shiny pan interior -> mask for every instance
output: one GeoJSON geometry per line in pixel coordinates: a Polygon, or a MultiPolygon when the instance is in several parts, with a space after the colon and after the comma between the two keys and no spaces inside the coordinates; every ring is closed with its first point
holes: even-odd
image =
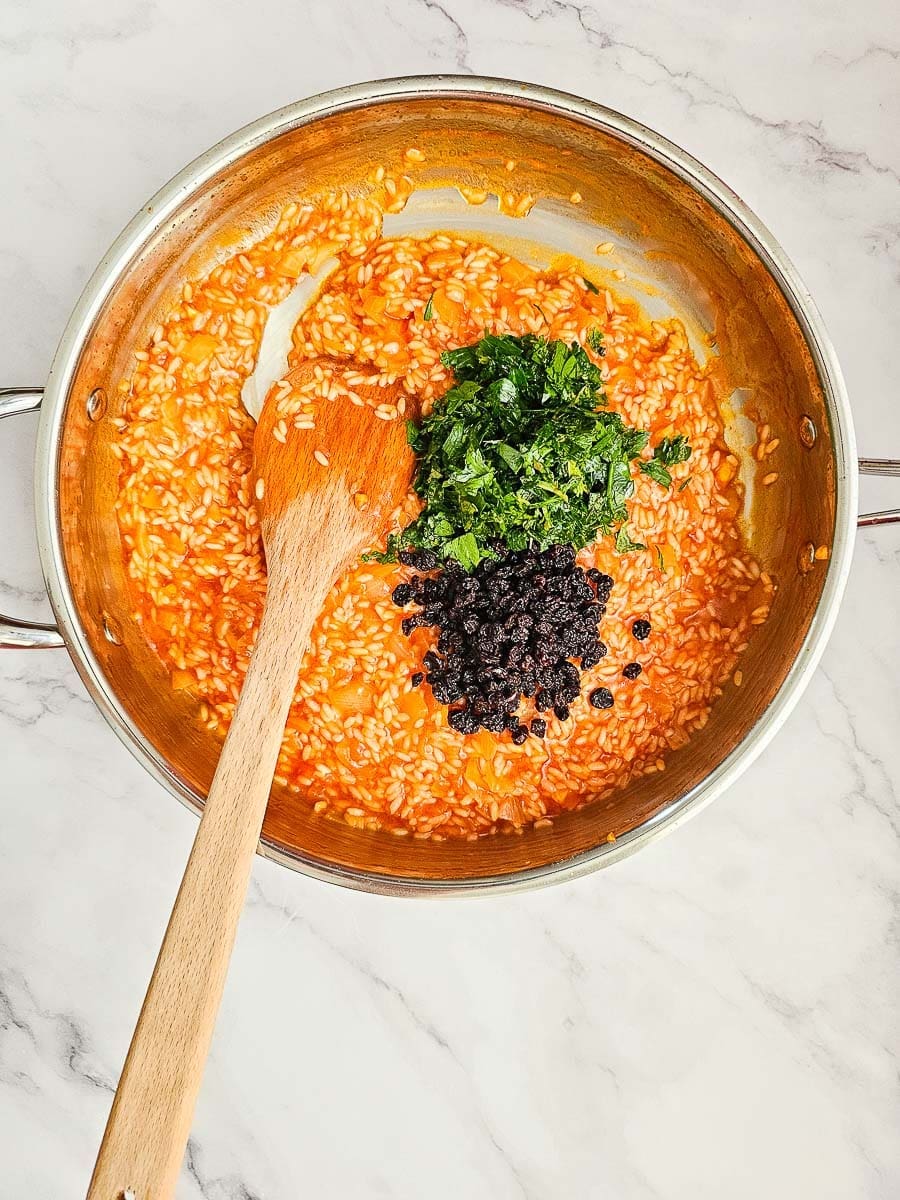
{"type": "Polygon", "coordinates": [[[361,186],[375,163],[401,163],[404,150],[415,144],[426,156],[413,173],[418,188],[434,190],[434,227],[452,227],[458,204],[441,213],[441,199],[461,183],[497,194],[511,188],[506,162],[516,160],[515,188],[538,196],[540,221],[577,242],[615,241],[628,268],[628,288],[655,312],[682,315],[699,350],[718,354],[731,443],[742,450],[751,484],[754,472],[744,417],[765,420],[779,439],[779,486],[755,489],[745,525],[754,553],[779,584],[772,611],[742,659],[743,687],[727,686],[704,729],[668,760],[667,769],[639,780],[608,800],[555,819],[551,827],[468,842],[427,842],[359,831],[313,814],[303,801],[276,786],[265,820],[262,851],[295,868],[355,887],[394,893],[509,887],[569,875],[620,857],[712,798],[755,755],[786,714],[821,650],[846,573],[855,505],[852,434],[838,370],[814,310],[778,247],[727,188],[677,148],[615,113],[568,97],[501,81],[429,79],[376,84],[315,98],[261,121],[199,159],[142,211],[100,266],[64,338],[45,397],[38,476],[42,553],[54,608],[77,664],[103,711],[126,743],[171,790],[199,810],[214,771],[221,741],[196,721],[197,700],[173,689],[133,620],[113,509],[118,465],[110,449],[120,378],[184,280],[268,230],[281,204],[308,193],[361,186]],[[830,562],[811,562],[808,548],[829,546],[830,562]]]}

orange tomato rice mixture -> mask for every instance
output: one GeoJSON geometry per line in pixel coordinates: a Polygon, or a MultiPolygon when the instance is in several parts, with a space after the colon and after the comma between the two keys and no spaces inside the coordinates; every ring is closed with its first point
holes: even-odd
{"type": "MultiPolygon", "coordinates": [[[[196,697],[198,721],[224,734],[234,711],[262,609],[267,574],[249,481],[254,423],[240,402],[241,385],[252,372],[268,311],[288,294],[299,276],[334,255],[340,263],[295,327],[289,366],[313,356],[353,359],[346,371],[326,372],[302,397],[291,396],[288,381],[277,385],[289,419],[310,424],[326,397],[354,400],[353,382],[401,380],[405,391],[428,402],[450,385],[440,352],[479,340],[486,329],[582,342],[594,327],[604,333],[605,359],[587,350],[602,369],[611,409],[658,438],[684,433],[694,449],[690,460],[673,468],[669,492],[637,473],[628,528],[648,549],[618,556],[608,537],[580,552],[578,562],[607,572],[616,580],[600,632],[609,654],[585,675],[568,722],[547,713],[547,736],[518,745],[483,730],[465,737],[447,726],[447,709],[409,681],[437,634],[425,628],[403,637],[391,590],[412,573],[404,566],[359,563],[337,582],[316,624],[285,733],[276,778],[306,804],[355,826],[423,838],[470,837],[515,828],[607,796],[637,775],[664,769],[666,755],[702,726],[755,626],[766,619],[773,586],[741,541],[737,517],[742,499],[708,368],[699,368],[678,321],[653,322],[602,286],[594,293],[575,269],[536,270],[483,243],[452,234],[382,239],[382,214],[402,208],[410,186],[379,171],[367,196],[335,195],[285,208],[272,233],[184,288],[123,382],[116,451],[121,463],[117,514],[137,623],[171,674],[172,686],[196,697]],[[613,709],[591,709],[586,696],[600,684],[614,692],[613,709]],[[640,644],[631,635],[636,618],[649,619],[653,634],[640,644]],[[622,666],[636,659],[644,669],[638,680],[622,680],[622,666]]],[[[418,502],[412,495],[401,520],[414,516],[418,502]]],[[[522,701],[521,719],[533,716],[533,701],[522,701]]],[[[385,419],[403,419],[393,407],[376,414],[385,419]]]]}

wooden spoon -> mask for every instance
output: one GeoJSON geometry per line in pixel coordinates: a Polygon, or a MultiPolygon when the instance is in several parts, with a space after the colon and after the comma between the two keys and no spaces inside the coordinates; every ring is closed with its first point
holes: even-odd
{"type": "MultiPolygon", "coordinates": [[[[191,1121],[297,677],[315,619],[333,583],[365,547],[379,541],[387,519],[409,488],[413,465],[402,420],[379,420],[370,406],[358,407],[345,398],[320,403],[313,430],[297,430],[290,421],[281,425],[273,392],[268,395],[254,441],[254,477],[268,570],[268,589],[256,644],[123,1069],[88,1192],[88,1200],[170,1200],[188,1140],[191,1121]]],[[[353,389],[363,400],[395,404],[400,389],[362,386],[353,389]]],[[[296,388],[311,379],[316,362],[304,363],[289,376],[296,388]]]]}

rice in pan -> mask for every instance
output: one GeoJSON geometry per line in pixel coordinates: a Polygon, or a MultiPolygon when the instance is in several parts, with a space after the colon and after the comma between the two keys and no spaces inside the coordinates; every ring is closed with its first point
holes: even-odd
{"type": "MultiPolygon", "coordinates": [[[[580,342],[602,369],[610,408],[657,439],[679,432],[691,440],[691,459],[674,467],[668,493],[639,473],[630,507],[629,530],[647,549],[619,555],[606,537],[581,550],[577,561],[614,577],[602,632],[609,654],[587,672],[568,721],[547,713],[546,736],[517,744],[484,730],[461,737],[428,688],[409,684],[434,636],[426,627],[404,637],[392,590],[413,572],[404,565],[359,562],[337,582],[314,629],[286,730],[276,777],[304,803],[355,826],[421,838],[468,837],[523,826],[607,796],[637,775],[665,769],[666,755],[703,725],[753,631],[767,616],[773,586],[742,542],[738,520],[742,497],[709,369],[699,367],[678,321],[654,322],[606,288],[594,288],[576,269],[536,270],[489,245],[449,233],[383,239],[382,214],[403,207],[411,185],[380,170],[367,196],[335,195],[285,208],[274,232],[184,288],[125,379],[116,452],[121,462],[117,515],[137,622],[171,675],[172,686],[195,696],[197,720],[224,733],[235,708],[260,615],[267,579],[250,478],[254,423],[241,404],[241,386],[253,369],[267,315],[303,275],[333,256],[339,264],[294,330],[290,364],[319,355],[353,360],[347,368],[325,371],[299,396],[287,381],[279,387],[286,420],[314,425],[316,405],[338,397],[354,400],[354,382],[401,380],[406,393],[428,403],[451,385],[441,352],[477,341],[486,330],[580,342]],[[587,698],[598,687],[609,688],[615,703],[600,711],[587,698]],[[605,358],[590,350],[588,333],[598,327],[604,335],[605,358]],[[651,636],[635,640],[634,621],[650,622],[651,636]],[[621,674],[633,662],[642,668],[634,679],[621,674]]],[[[403,401],[376,414],[384,419],[403,419],[403,401]]],[[[403,521],[416,515],[418,500],[411,495],[403,521]]],[[[609,268],[613,246],[597,247],[609,268]]]]}

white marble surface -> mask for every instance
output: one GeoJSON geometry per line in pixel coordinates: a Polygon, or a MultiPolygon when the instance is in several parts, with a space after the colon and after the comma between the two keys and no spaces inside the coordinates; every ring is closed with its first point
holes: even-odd
{"type": "MultiPolygon", "coordinates": [[[[394,1200],[609,1198],[613,1200],[849,1200],[900,1196],[900,970],[900,737],[900,530],[862,535],[845,604],[821,670],[777,743],[724,798],[675,835],[614,869],[562,888],[484,903],[401,903],[347,893],[257,863],[179,1193],[186,1200],[293,1200],[297,1195],[394,1200]]],[[[160,182],[224,133],[294,98],[359,79],[435,69],[510,75],[567,88],[632,114],[677,140],[730,182],[775,231],[815,293],[842,355],[864,453],[900,453],[896,360],[900,288],[900,11],[893,0],[761,0],[749,6],[687,0],[589,4],[577,0],[125,1],[4,0],[0,7],[0,383],[40,383],[77,292],[115,233],[160,182]]],[[[0,1197],[57,1200],[83,1194],[120,1065],[194,829],[194,819],[141,772],[92,708],[64,653],[0,655],[0,1197]]],[[[0,429],[0,604],[23,615],[40,611],[41,584],[29,523],[33,420],[23,418],[0,429]]],[[[864,485],[864,500],[878,507],[892,490],[864,485]]]]}

